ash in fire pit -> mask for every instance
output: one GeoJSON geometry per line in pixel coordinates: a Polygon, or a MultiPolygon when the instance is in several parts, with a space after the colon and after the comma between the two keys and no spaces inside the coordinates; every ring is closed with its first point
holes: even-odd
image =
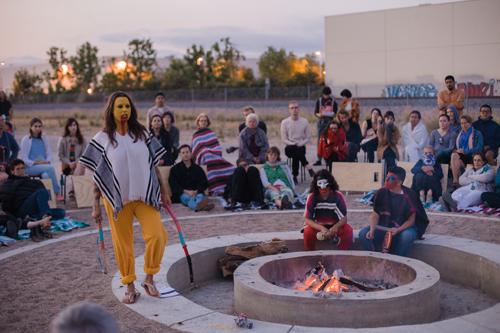
{"type": "Polygon", "coordinates": [[[360,251],[317,251],[313,252],[299,252],[261,257],[245,262],[235,271],[234,284],[235,311],[248,313],[250,318],[297,325],[335,327],[376,327],[430,322],[438,319],[440,314],[439,295],[439,272],[430,266],[417,260],[379,253],[360,251]]]}
{"type": "Polygon", "coordinates": [[[368,280],[370,279],[355,280],[345,275],[342,269],[335,269],[332,274],[328,274],[321,260],[316,266],[307,272],[305,277],[303,280],[295,282],[292,286],[285,284],[281,284],[273,282],[273,284],[286,288],[291,288],[295,290],[302,291],[311,290],[315,296],[323,296],[326,294],[334,294],[339,295],[343,292],[367,292],[385,290],[394,288],[398,286],[397,284],[383,281],[384,280],[368,280]]]}

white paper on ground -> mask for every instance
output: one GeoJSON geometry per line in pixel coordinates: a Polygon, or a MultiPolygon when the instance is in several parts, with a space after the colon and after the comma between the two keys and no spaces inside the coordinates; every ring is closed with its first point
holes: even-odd
{"type": "Polygon", "coordinates": [[[170,287],[162,287],[158,289],[160,293],[160,298],[168,298],[173,297],[179,295],[179,293],[174,289],[170,287]]]}

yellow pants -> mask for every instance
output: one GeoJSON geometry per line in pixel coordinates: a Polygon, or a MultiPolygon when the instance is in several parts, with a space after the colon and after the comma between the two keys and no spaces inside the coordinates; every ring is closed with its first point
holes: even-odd
{"type": "Polygon", "coordinates": [[[127,203],[119,213],[117,220],[114,220],[113,210],[108,201],[104,199],[104,205],[110,224],[116,261],[120,271],[122,284],[129,284],[136,280],[135,269],[134,243],[133,228],[133,220],[135,216],[141,225],[142,235],[145,242],[144,267],[145,274],[154,274],[158,273],[160,269],[160,265],[168,239],[168,235],[161,221],[160,212],[153,207],[141,201],[134,201],[127,203]]]}

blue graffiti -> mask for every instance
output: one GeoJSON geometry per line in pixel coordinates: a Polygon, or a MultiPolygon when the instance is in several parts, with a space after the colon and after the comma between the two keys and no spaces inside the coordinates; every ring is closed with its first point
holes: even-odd
{"type": "Polygon", "coordinates": [[[434,85],[429,83],[430,84],[400,84],[386,85],[383,91],[384,97],[394,98],[411,97],[436,97],[438,92],[438,91],[434,85]]]}

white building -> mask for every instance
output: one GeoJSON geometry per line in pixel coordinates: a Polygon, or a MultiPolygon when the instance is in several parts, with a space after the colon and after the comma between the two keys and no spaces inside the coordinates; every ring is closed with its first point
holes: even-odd
{"type": "Polygon", "coordinates": [[[460,87],[470,96],[481,96],[500,95],[500,0],[473,0],[459,2],[350,14],[325,17],[325,49],[326,83],[332,86],[336,95],[344,88],[350,89],[354,95],[361,97],[400,96],[434,96],[443,86],[444,77],[449,74],[454,75],[460,87]]]}

